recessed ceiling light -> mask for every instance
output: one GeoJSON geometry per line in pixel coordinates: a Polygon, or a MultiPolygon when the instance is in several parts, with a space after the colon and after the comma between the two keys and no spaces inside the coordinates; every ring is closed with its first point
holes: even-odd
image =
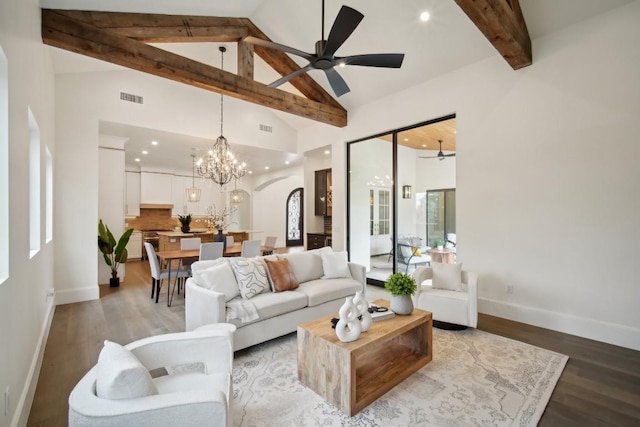
{"type": "Polygon", "coordinates": [[[325,154],[327,155],[331,153],[330,152],[329,150],[325,150],[324,153],[325,154]]]}
{"type": "Polygon", "coordinates": [[[148,151],[147,150],[143,150],[142,153],[142,154],[147,155],[148,153],[148,151]]]}
{"type": "Polygon", "coordinates": [[[249,170],[248,173],[251,174],[252,174],[252,170],[249,170]]]}
{"type": "Polygon", "coordinates": [[[286,162],[285,160],[285,164],[288,165],[291,163],[287,160],[286,162]]]}
{"type": "Polygon", "coordinates": [[[269,170],[269,166],[265,166],[265,170],[269,170]]]}
{"type": "Polygon", "coordinates": [[[154,140],[150,142],[152,143],[151,144],[155,146],[159,145],[158,144],[158,141],[154,140]]]}
{"type": "Polygon", "coordinates": [[[420,20],[423,22],[425,22],[429,20],[430,18],[430,13],[425,11],[420,14],[420,20]]]}
{"type": "Polygon", "coordinates": [[[140,162],[140,158],[135,158],[135,160],[134,158],[135,162],[140,162]]]}

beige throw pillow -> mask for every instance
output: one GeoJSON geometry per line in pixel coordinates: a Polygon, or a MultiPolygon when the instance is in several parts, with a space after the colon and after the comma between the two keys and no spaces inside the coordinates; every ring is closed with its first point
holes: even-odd
{"type": "Polygon", "coordinates": [[[204,269],[200,268],[192,272],[192,276],[195,283],[204,288],[225,294],[225,301],[229,301],[240,294],[240,290],[233,271],[228,262],[221,262],[204,269]]]}
{"type": "Polygon", "coordinates": [[[158,391],[149,372],[133,354],[129,350],[117,343],[105,340],[104,346],[99,355],[97,366],[96,385],[96,393],[99,398],[115,400],[136,398],[151,395],[158,394],[158,391]]]}
{"type": "Polygon", "coordinates": [[[432,287],[435,289],[442,289],[456,291],[463,291],[461,277],[461,271],[462,263],[458,264],[436,263],[435,262],[431,264],[433,273],[432,282],[432,287]]]}
{"type": "Polygon", "coordinates": [[[341,252],[321,253],[320,256],[321,256],[324,274],[322,277],[323,279],[344,278],[352,278],[348,263],[348,255],[346,251],[341,252]]]}

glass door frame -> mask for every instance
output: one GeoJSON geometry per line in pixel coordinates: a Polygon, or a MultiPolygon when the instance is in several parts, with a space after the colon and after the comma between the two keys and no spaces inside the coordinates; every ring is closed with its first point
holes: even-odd
{"type": "MultiPolygon", "coordinates": [[[[448,115],[407,126],[371,135],[346,142],[346,204],[346,245],[349,261],[351,257],[350,251],[351,247],[351,210],[349,202],[351,198],[351,181],[350,177],[351,163],[351,145],[373,139],[388,135],[392,135],[392,182],[391,191],[392,229],[391,235],[392,241],[392,248],[397,248],[398,232],[398,204],[399,196],[397,183],[398,179],[398,134],[404,131],[433,124],[443,121],[456,118],[456,113],[448,115]]],[[[393,254],[392,273],[398,272],[398,262],[394,249],[393,254]]],[[[372,279],[366,279],[368,283],[372,279]]]]}

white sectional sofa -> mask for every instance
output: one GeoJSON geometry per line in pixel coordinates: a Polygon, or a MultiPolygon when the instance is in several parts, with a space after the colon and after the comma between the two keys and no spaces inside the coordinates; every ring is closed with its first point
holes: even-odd
{"type": "Polygon", "coordinates": [[[228,322],[237,327],[234,337],[234,350],[238,350],[296,331],[299,324],[337,312],[347,297],[353,296],[357,291],[365,292],[366,274],[364,266],[348,262],[346,252],[333,252],[330,247],[315,250],[266,256],[248,259],[240,258],[223,258],[213,261],[198,261],[192,265],[192,277],[187,280],[185,310],[186,330],[190,331],[207,324],[228,322]],[[273,277],[268,272],[276,265],[282,267],[288,265],[289,276],[298,285],[295,289],[279,291],[277,282],[282,283],[277,274],[273,277]],[[264,285],[264,272],[268,285],[264,285]]]}

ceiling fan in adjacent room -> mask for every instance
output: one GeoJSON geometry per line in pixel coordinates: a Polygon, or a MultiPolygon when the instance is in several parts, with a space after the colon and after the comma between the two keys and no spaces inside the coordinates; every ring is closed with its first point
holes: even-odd
{"type": "Polygon", "coordinates": [[[440,147],[438,154],[435,156],[419,156],[419,158],[438,158],[439,160],[443,160],[447,157],[455,157],[457,153],[444,154],[442,150],[442,140],[438,140],[440,147]]]}
{"type": "Polygon", "coordinates": [[[347,6],[342,6],[334,22],[327,39],[324,38],[324,0],[322,4],[322,37],[315,45],[315,53],[313,54],[280,44],[250,36],[245,39],[247,42],[264,47],[278,50],[299,56],[309,61],[307,65],[283,77],[268,85],[270,87],[276,87],[310,70],[319,69],[324,71],[335,94],[339,97],[351,91],[347,84],[334,68],[337,65],[352,65],[391,68],[400,68],[405,54],[394,53],[390,54],[365,54],[342,57],[335,56],[336,51],[340,48],[356,28],[364,17],[361,13],[347,6]]]}

